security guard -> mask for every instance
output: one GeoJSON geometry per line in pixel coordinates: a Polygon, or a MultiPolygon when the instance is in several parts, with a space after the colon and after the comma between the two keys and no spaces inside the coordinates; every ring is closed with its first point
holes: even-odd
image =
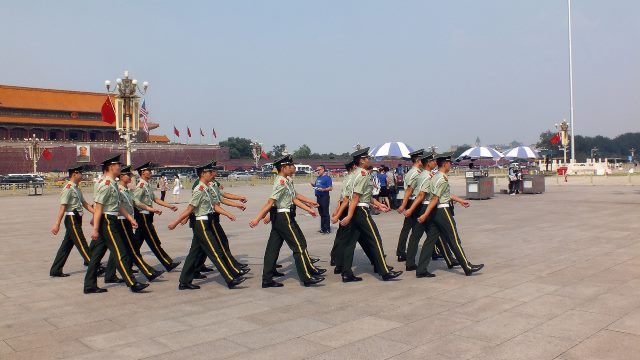
{"type": "Polygon", "coordinates": [[[200,181],[194,190],[189,204],[176,220],[167,226],[172,230],[192,214],[195,216],[192,226],[193,236],[192,244],[181,272],[179,290],[195,290],[201,287],[192,284],[193,276],[197,270],[198,262],[203,251],[216,267],[225,280],[230,289],[240,284],[246,280],[240,273],[235,270],[224,255],[224,251],[219,242],[215,240],[214,229],[212,225],[214,211],[229,218],[230,220],[235,221],[235,217],[220,207],[216,194],[212,192],[207,184],[213,179],[213,168],[210,163],[195,168],[200,181]]]}
{"type": "MultiPolygon", "coordinates": [[[[136,241],[136,245],[139,250],[145,240],[156,257],[165,268],[168,273],[178,266],[181,262],[174,262],[162,247],[153,223],[154,213],[147,210],[141,210],[135,209],[135,219],[140,224],[135,233],[136,241]]],[[[169,208],[173,211],[177,211],[177,207],[155,197],[154,193],[150,186],[149,181],[152,175],[150,162],[141,165],[136,168],[140,176],[140,180],[134,191],[134,198],[136,202],[143,204],[149,207],[153,207],[153,203],[169,208]]]]}
{"type": "MultiPolygon", "coordinates": [[[[442,155],[436,159],[439,171],[431,180],[432,195],[427,208],[421,216],[422,219],[429,219],[433,212],[433,222],[440,233],[440,235],[448,244],[466,275],[469,276],[483,268],[484,264],[473,265],[469,262],[462,248],[453,214],[453,205],[455,201],[466,208],[470,206],[469,202],[451,194],[447,174],[451,168],[451,155],[446,156],[442,155]]],[[[418,273],[423,272],[427,270],[422,268],[418,273]]]]}
{"type": "Polygon", "coordinates": [[[82,224],[83,208],[93,214],[93,207],[84,200],[82,193],[78,185],[82,179],[82,166],[68,169],[69,180],[63,188],[60,197],[60,204],[58,214],[54,225],[51,230],[53,235],[58,235],[63,217],[66,231],[64,237],[50,270],[50,276],[55,277],[66,277],[70,275],[63,272],[63,268],[74,244],[78,250],[84,261],[84,265],[88,266],[90,259],[91,249],[88,245],[82,230],[82,224]]]}
{"type": "Polygon", "coordinates": [[[94,196],[95,203],[94,207],[92,239],[95,242],[84,282],[84,294],[105,292],[108,290],[97,287],[97,273],[98,267],[107,249],[113,256],[117,267],[123,279],[132,292],[139,292],[146,288],[148,284],[139,283],[128,266],[129,256],[125,241],[122,239],[118,222],[118,215],[124,216],[131,222],[133,227],[138,226],[133,218],[120,203],[118,190],[114,179],[119,176],[121,167],[120,155],[102,161],[104,177],[101,181],[94,196]]]}
{"type": "Polygon", "coordinates": [[[263,288],[284,286],[283,284],[273,280],[277,259],[282,245],[285,241],[292,251],[298,275],[304,286],[309,286],[319,283],[326,278],[319,275],[314,275],[314,269],[309,258],[302,233],[293,216],[294,205],[306,211],[314,217],[318,214],[310,207],[296,196],[295,190],[289,178],[296,171],[291,155],[286,155],[274,162],[274,167],[278,170],[278,175],[275,180],[272,193],[263,208],[250,223],[250,227],[255,228],[269,213],[271,217],[272,227],[265,251],[262,285],[263,288]]]}
{"type": "MultiPolygon", "coordinates": [[[[146,263],[141,254],[139,249],[134,245],[135,239],[132,223],[124,216],[119,214],[118,219],[123,239],[126,240],[126,245],[129,252],[129,263],[126,265],[131,268],[132,263],[135,263],[145,277],[151,282],[165,271],[159,271],[155,269],[147,263],[146,263]]],[[[127,166],[121,169],[118,185],[121,204],[129,214],[133,214],[135,208],[138,208],[159,214],[161,211],[135,201],[132,193],[128,186],[132,181],[133,177],[131,166],[127,166]]]]}
{"type": "MultiPolygon", "coordinates": [[[[421,158],[424,152],[424,149],[420,149],[412,152],[409,155],[413,164],[412,168],[406,173],[404,180],[404,188],[405,188],[403,200],[400,207],[396,210],[401,214],[408,208],[410,208],[417,193],[416,189],[417,185],[416,182],[418,177],[422,171],[422,165],[421,158]]],[[[416,216],[404,217],[403,225],[399,237],[396,254],[399,262],[405,261],[407,256],[407,241],[410,232],[412,232],[417,223],[416,216]]]]}
{"type": "Polygon", "coordinates": [[[343,226],[352,225],[349,229],[345,246],[342,273],[342,282],[362,281],[362,278],[355,276],[352,271],[355,244],[360,236],[372,251],[375,268],[383,280],[387,281],[396,278],[403,272],[390,270],[386,263],[381,237],[376,225],[372,218],[369,207],[372,205],[385,212],[390,210],[387,206],[372,198],[373,184],[371,176],[366,170],[369,164],[368,147],[352,154],[354,162],[357,166],[352,183],[353,189],[350,198],[347,216],[339,223],[343,226]]]}

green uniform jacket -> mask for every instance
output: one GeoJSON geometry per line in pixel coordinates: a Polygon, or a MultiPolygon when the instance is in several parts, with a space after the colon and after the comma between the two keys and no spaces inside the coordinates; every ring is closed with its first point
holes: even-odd
{"type": "Polygon", "coordinates": [[[105,177],[97,183],[97,191],[94,196],[94,202],[98,203],[103,205],[103,212],[119,212],[119,192],[117,188],[115,180],[109,177],[105,177]]]}
{"type": "Polygon", "coordinates": [[[360,194],[359,203],[370,203],[371,201],[373,189],[373,180],[370,174],[366,170],[359,168],[354,173],[352,183],[352,195],[355,193],[360,194]]]}
{"type": "Polygon", "coordinates": [[[275,206],[279,209],[289,209],[293,204],[293,200],[296,195],[294,187],[292,182],[288,179],[284,177],[279,175],[275,179],[272,192],[270,196],[275,202],[275,206]]]}
{"type": "Polygon", "coordinates": [[[65,212],[77,211],[82,214],[83,208],[83,196],[80,190],[76,184],[70,181],[63,187],[60,197],[60,204],[65,206],[65,212]]]}
{"type": "Polygon", "coordinates": [[[138,202],[146,205],[151,207],[156,197],[148,182],[141,179],[133,193],[134,197],[134,200],[138,202]]]}
{"type": "Polygon", "coordinates": [[[433,195],[439,197],[439,204],[447,204],[451,201],[450,185],[448,182],[448,178],[444,173],[438,172],[432,179],[433,195]]]}

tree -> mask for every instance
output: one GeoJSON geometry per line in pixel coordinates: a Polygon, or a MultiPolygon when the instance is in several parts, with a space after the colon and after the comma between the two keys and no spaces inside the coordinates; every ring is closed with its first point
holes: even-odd
{"type": "Polygon", "coordinates": [[[226,140],[220,142],[220,146],[229,148],[230,159],[252,158],[251,143],[253,142],[249,139],[238,137],[230,137],[226,140]]]}
{"type": "Polygon", "coordinates": [[[294,158],[306,159],[310,158],[311,154],[311,150],[309,146],[305,144],[302,144],[293,154],[294,158]]]}
{"type": "Polygon", "coordinates": [[[471,146],[467,144],[462,144],[464,145],[458,145],[457,144],[456,149],[452,155],[452,158],[455,159],[461,155],[462,153],[471,148],[471,146]]]}
{"type": "Polygon", "coordinates": [[[269,152],[269,157],[275,159],[276,159],[282,156],[285,149],[286,149],[286,145],[284,144],[280,144],[278,145],[273,145],[273,147],[272,151],[269,152]]]}

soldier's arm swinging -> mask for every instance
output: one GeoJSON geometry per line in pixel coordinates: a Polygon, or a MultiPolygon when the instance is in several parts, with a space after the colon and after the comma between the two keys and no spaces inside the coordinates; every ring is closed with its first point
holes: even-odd
{"type": "Polygon", "coordinates": [[[463,207],[468,208],[470,205],[471,204],[467,201],[455,195],[451,194],[451,199],[456,202],[457,202],[463,206],[463,207]]]}
{"type": "Polygon", "coordinates": [[[146,204],[134,200],[134,206],[139,209],[149,211],[159,215],[163,214],[162,213],[162,211],[146,205],[146,204]]]}
{"type": "Polygon", "coordinates": [[[343,226],[347,226],[351,220],[355,212],[355,210],[360,199],[360,195],[361,194],[353,192],[351,202],[348,209],[348,213],[347,216],[339,223],[343,226]]]}
{"type": "Polygon", "coordinates": [[[318,216],[317,215],[317,213],[309,206],[308,205],[297,198],[294,198],[293,201],[294,204],[307,212],[314,217],[318,216]]]}
{"type": "Polygon", "coordinates": [[[223,197],[228,199],[233,200],[242,201],[240,202],[245,203],[247,202],[247,198],[244,196],[228,193],[226,193],[226,192],[222,194],[223,197]]]}
{"type": "Polygon", "coordinates": [[[58,213],[56,217],[56,220],[53,227],[52,227],[51,231],[53,235],[57,235],[59,231],[61,223],[65,213],[65,204],[60,204],[58,213]]]}
{"type": "Polygon", "coordinates": [[[154,201],[156,203],[159,205],[166,207],[172,210],[173,211],[177,211],[177,206],[173,205],[170,204],[158,198],[155,198],[154,201]]]}
{"type": "Polygon", "coordinates": [[[228,218],[232,221],[236,221],[236,217],[232,214],[223,209],[219,204],[215,204],[213,207],[213,208],[215,212],[228,218]]]}
{"type": "Polygon", "coordinates": [[[94,212],[93,206],[92,206],[87,202],[83,199],[82,203],[83,207],[89,212],[92,213],[94,212]]]}
{"type": "Polygon", "coordinates": [[[132,215],[127,211],[125,207],[121,205],[119,208],[119,210],[120,214],[130,221],[131,224],[134,229],[137,229],[138,225],[136,221],[132,215]]]}
{"type": "Polygon", "coordinates": [[[410,217],[417,208],[422,202],[425,197],[425,192],[420,192],[416,197],[410,208],[404,212],[405,217],[410,217]]]}
{"type": "Polygon", "coordinates": [[[222,198],[223,199],[220,199],[222,204],[233,207],[241,209],[243,211],[247,208],[241,203],[239,203],[222,198]]]}
{"type": "Polygon", "coordinates": [[[179,224],[183,222],[183,220],[187,219],[194,209],[194,205],[189,204],[185,210],[178,216],[178,218],[169,224],[168,227],[171,230],[175,229],[175,227],[179,224]]]}
{"type": "Polygon", "coordinates": [[[417,218],[418,222],[423,223],[424,223],[429,215],[437,205],[439,200],[438,196],[433,195],[432,199],[430,201],[426,210],[424,214],[417,218]]]}
{"type": "Polygon", "coordinates": [[[299,200],[304,203],[311,207],[319,207],[319,205],[317,202],[303,196],[304,195],[297,194],[296,195],[295,199],[299,200]]]}
{"type": "Polygon", "coordinates": [[[93,229],[91,237],[94,241],[98,239],[99,235],[99,228],[101,219],[103,212],[103,205],[100,203],[95,203],[94,206],[93,221],[92,219],[93,225],[93,229]]]}
{"type": "Polygon", "coordinates": [[[401,205],[397,210],[399,213],[403,213],[408,203],[410,197],[413,192],[413,188],[411,186],[407,186],[405,190],[404,196],[401,205]]]}
{"type": "Polygon", "coordinates": [[[250,227],[254,228],[269,212],[274,204],[274,200],[270,198],[269,198],[263,207],[257,215],[250,223],[250,227]]]}

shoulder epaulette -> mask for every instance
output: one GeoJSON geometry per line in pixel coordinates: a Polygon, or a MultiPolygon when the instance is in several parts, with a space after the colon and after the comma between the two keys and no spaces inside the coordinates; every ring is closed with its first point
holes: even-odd
{"type": "Polygon", "coordinates": [[[284,179],[280,179],[280,185],[285,185],[285,180],[284,179]]]}
{"type": "Polygon", "coordinates": [[[199,188],[200,191],[203,191],[204,189],[204,185],[200,185],[199,188]]]}
{"type": "Polygon", "coordinates": [[[110,185],[110,180],[105,180],[105,185],[110,185]]]}
{"type": "Polygon", "coordinates": [[[67,184],[66,187],[68,189],[72,188],[71,187],[71,184],[67,184]]]}

